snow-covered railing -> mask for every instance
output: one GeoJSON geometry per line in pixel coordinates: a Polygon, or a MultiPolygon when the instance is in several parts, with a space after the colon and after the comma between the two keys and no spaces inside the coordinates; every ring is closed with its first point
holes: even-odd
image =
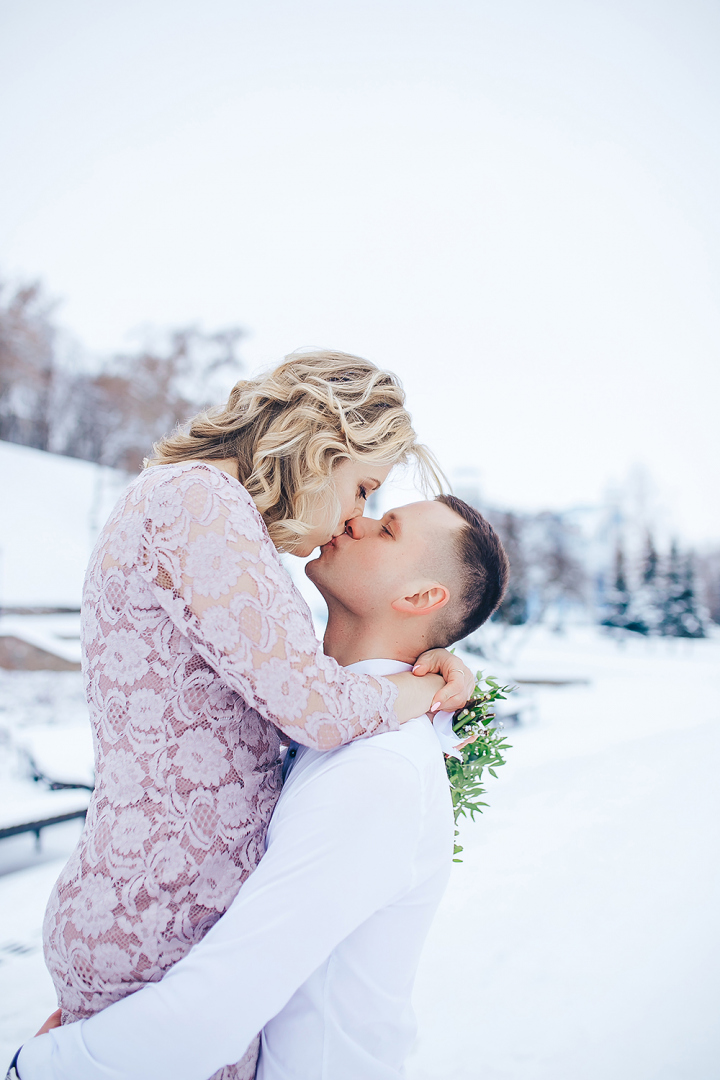
{"type": "Polygon", "coordinates": [[[0,791],[0,840],[25,833],[34,833],[38,847],[42,829],[76,819],[85,818],[93,787],[91,783],[53,780],[38,767],[32,755],[24,747],[17,747],[4,731],[2,740],[7,758],[14,758],[14,767],[4,776],[0,791]]]}
{"type": "Polygon", "coordinates": [[[87,811],[87,806],[62,814],[0,828],[0,840],[24,833],[35,833],[36,843],[39,847],[41,830],[47,827],[76,819],[85,818],[87,811]]]}

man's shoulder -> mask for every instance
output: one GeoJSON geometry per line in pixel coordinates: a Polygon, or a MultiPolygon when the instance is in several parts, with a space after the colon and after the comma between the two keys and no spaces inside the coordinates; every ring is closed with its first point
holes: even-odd
{"type": "Polygon", "coordinates": [[[433,756],[441,752],[438,740],[433,729],[432,722],[424,715],[401,725],[399,729],[356,740],[346,745],[343,749],[353,750],[362,748],[364,752],[376,752],[383,749],[409,758],[433,756]]]}
{"type": "Polygon", "coordinates": [[[398,731],[359,739],[325,753],[305,748],[301,749],[283,787],[270,829],[276,832],[301,801],[307,800],[339,811],[340,805],[351,806],[353,815],[357,816],[358,808],[370,806],[387,821],[411,820],[416,822],[423,847],[435,869],[451,849],[453,814],[448,781],[442,749],[429,718],[424,717],[405,723],[398,731]]]}
{"type": "Polygon", "coordinates": [[[444,773],[444,762],[441,748],[429,719],[425,716],[404,723],[399,730],[354,740],[329,752],[305,750],[287,780],[295,775],[298,780],[303,773],[308,781],[312,776],[330,769],[365,768],[374,773],[378,770],[380,759],[393,760],[394,767],[409,772],[416,772],[423,780],[439,770],[444,773]]]}

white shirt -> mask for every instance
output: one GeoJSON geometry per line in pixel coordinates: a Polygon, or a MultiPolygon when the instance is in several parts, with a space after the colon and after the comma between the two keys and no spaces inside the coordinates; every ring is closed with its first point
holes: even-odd
{"type": "MultiPolygon", "coordinates": [[[[92,1017],[25,1043],[17,1064],[22,1080],[207,1080],[220,1066],[240,1060],[257,1031],[263,1029],[258,1080],[391,1080],[404,1076],[403,1063],[416,1032],[410,996],[422,946],[450,872],[454,819],[441,745],[428,718],[422,717],[404,724],[399,731],[359,740],[325,753],[301,748],[286,781],[268,830],[267,852],[226,913],[197,945],[162,978],[92,1017]]],[[[372,675],[392,674],[410,667],[399,662],[375,660],[351,666],[372,675]]]]}

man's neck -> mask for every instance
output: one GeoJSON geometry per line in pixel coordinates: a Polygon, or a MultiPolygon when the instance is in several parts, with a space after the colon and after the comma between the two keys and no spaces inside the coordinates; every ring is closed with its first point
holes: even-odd
{"type": "Polygon", "coordinates": [[[418,637],[415,626],[411,637],[408,627],[401,622],[394,624],[386,620],[357,619],[347,612],[338,612],[331,609],[324,637],[324,652],[343,666],[369,659],[387,659],[412,664],[427,646],[418,637]]]}

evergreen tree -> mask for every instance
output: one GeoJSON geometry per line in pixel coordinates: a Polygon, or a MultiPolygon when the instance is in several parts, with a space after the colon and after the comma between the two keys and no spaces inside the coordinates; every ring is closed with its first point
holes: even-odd
{"type": "Polygon", "coordinates": [[[720,624],[720,547],[704,552],[701,558],[695,560],[696,578],[698,585],[697,591],[701,599],[702,609],[713,623],[720,624]]]}
{"type": "Polygon", "coordinates": [[[663,593],[659,570],[659,558],[651,534],[647,534],[639,585],[632,598],[626,628],[645,635],[657,633],[663,616],[663,593]]]}
{"type": "Polygon", "coordinates": [[[663,635],[688,638],[705,638],[705,631],[696,601],[693,562],[690,554],[682,560],[676,543],[672,543],[666,575],[666,589],[660,630],[663,635]]]}
{"type": "Polygon", "coordinates": [[[607,617],[601,621],[601,625],[616,628],[627,629],[631,618],[629,612],[631,601],[631,596],[627,584],[625,565],[625,556],[619,541],[615,553],[615,560],[613,584],[606,594],[607,617]]]}
{"type": "Polygon", "coordinates": [[[642,578],[643,584],[657,586],[658,570],[658,565],[659,561],[657,552],[654,545],[652,535],[648,533],[646,541],[646,547],[644,564],[642,578]]]}

